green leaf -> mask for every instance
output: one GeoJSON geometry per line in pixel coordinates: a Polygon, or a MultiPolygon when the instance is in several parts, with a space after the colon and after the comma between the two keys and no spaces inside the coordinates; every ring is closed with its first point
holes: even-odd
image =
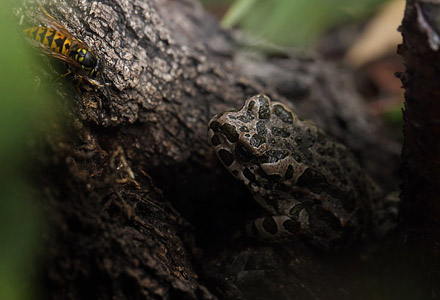
{"type": "Polygon", "coordinates": [[[308,46],[314,43],[318,36],[322,34],[327,30],[343,23],[356,21],[372,13],[383,0],[360,0],[356,1],[352,0],[237,0],[225,16],[222,23],[226,28],[238,25],[243,29],[252,35],[277,44],[287,46],[308,46]]]}

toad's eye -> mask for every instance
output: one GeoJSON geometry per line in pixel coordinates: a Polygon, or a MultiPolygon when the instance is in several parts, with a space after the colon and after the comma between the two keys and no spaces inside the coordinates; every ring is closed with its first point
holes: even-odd
{"type": "Polygon", "coordinates": [[[244,162],[248,162],[252,160],[255,157],[247,146],[241,143],[238,143],[235,148],[236,154],[239,159],[244,162]]]}

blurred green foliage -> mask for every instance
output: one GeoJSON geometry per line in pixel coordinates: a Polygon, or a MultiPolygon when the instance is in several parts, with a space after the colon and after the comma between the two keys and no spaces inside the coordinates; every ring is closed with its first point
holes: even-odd
{"type": "Polygon", "coordinates": [[[386,111],[384,113],[382,117],[384,120],[386,124],[393,134],[398,139],[403,142],[404,137],[403,135],[403,131],[402,129],[404,124],[403,119],[403,108],[404,110],[403,104],[399,105],[395,105],[394,107],[390,108],[386,111]]]}
{"type": "Polygon", "coordinates": [[[1,7],[0,16],[0,159],[0,299],[7,300],[35,299],[34,292],[30,283],[30,273],[35,270],[33,257],[37,250],[40,225],[35,201],[32,196],[29,180],[28,167],[32,162],[31,143],[35,140],[36,129],[49,112],[46,105],[42,105],[43,100],[49,99],[35,92],[35,84],[28,68],[31,60],[24,50],[24,43],[18,24],[18,18],[13,15],[13,6],[18,7],[19,3],[8,0],[0,0],[1,7]]]}
{"type": "MultiPolygon", "coordinates": [[[[374,12],[378,5],[387,0],[236,0],[232,5],[222,21],[222,25],[225,27],[239,26],[250,34],[276,44],[287,46],[304,47],[312,45],[319,35],[336,26],[345,23],[362,19],[374,12]]],[[[213,4],[215,0],[202,0],[206,4],[213,4]]],[[[218,3],[231,2],[228,0],[217,0],[218,3]]]]}

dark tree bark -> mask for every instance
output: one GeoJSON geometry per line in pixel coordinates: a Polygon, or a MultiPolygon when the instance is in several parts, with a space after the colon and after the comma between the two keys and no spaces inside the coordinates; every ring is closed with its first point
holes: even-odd
{"type": "Polygon", "coordinates": [[[402,199],[402,218],[411,241],[421,245],[438,259],[440,255],[439,243],[440,239],[440,199],[439,195],[440,181],[440,169],[438,154],[440,150],[440,128],[438,122],[440,115],[440,91],[438,81],[440,63],[439,40],[440,24],[438,20],[440,12],[440,5],[434,1],[408,1],[402,26],[403,43],[400,47],[399,53],[403,56],[406,70],[400,77],[405,89],[404,131],[405,139],[403,150],[404,176],[402,199]]]}
{"type": "MultiPolygon", "coordinates": [[[[233,243],[232,236],[242,221],[245,211],[258,209],[247,192],[223,170],[207,144],[207,123],[214,114],[232,107],[240,107],[247,97],[263,93],[294,108],[298,115],[311,119],[352,148],[368,170],[380,180],[386,191],[396,187],[397,151],[379,135],[377,126],[366,115],[349,74],[319,60],[295,58],[289,55],[257,59],[236,48],[230,33],[221,30],[215,20],[205,13],[199,4],[190,0],[175,0],[70,2],[62,0],[46,4],[47,9],[75,35],[85,41],[106,63],[104,75],[110,92],[83,83],[80,93],[69,80],[62,80],[53,95],[61,95],[57,102],[58,125],[51,127],[46,143],[42,144],[36,171],[39,175],[37,192],[43,196],[41,206],[47,217],[50,229],[45,236],[47,247],[43,271],[43,293],[54,299],[213,299],[217,296],[256,299],[266,296],[290,299],[299,295],[303,299],[328,298],[348,299],[352,296],[333,268],[322,263],[321,257],[299,243],[280,246],[258,245],[251,242],[233,243]],[[265,271],[264,284],[256,277],[245,292],[223,280],[223,273],[243,273],[243,257],[251,256],[248,268],[265,271]],[[384,170],[381,166],[386,162],[388,167],[384,170]]],[[[28,0],[23,8],[30,20],[40,10],[28,0]]],[[[41,74],[41,83],[51,79],[41,74]]]]}

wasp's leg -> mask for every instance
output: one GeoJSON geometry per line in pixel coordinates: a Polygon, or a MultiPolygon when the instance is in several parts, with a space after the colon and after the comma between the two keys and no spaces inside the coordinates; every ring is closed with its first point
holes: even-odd
{"type": "Polygon", "coordinates": [[[101,88],[105,86],[101,84],[97,81],[91,78],[87,77],[85,77],[85,80],[92,85],[96,86],[101,88]]]}
{"type": "Polygon", "coordinates": [[[63,78],[71,74],[73,72],[69,69],[71,68],[68,68],[68,71],[65,73],[59,76],[58,79],[63,78]]]}
{"type": "Polygon", "coordinates": [[[57,22],[55,18],[49,14],[45,8],[44,8],[43,4],[39,1],[37,1],[39,7],[46,16],[53,20],[57,22]]]}
{"type": "Polygon", "coordinates": [[[78,91],[78,92],[82,91],[80,89],[81,82],[82,84],[83,76],[77,74],[77,81],[76,88],[78,91]]]}

